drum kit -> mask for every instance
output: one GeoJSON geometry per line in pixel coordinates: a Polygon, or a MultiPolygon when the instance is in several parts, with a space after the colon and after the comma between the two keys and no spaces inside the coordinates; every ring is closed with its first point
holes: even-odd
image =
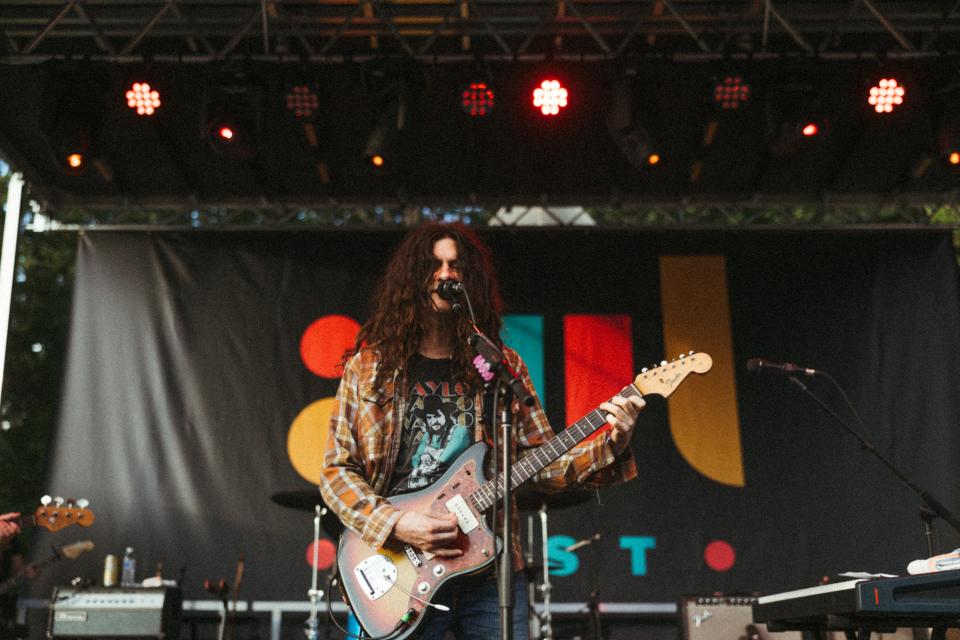
{"type": "MultiPolygon", "coordinates": [[[[573,507],[589,502],[593,494],[583,490],[549,494],[525,490],[516,495],[519,511],[527,514],[527,529],[525,559],[528,588],[530,640],[554,640],[556,636],[553,624],[551,609],[552,586],[549,575],[550,564],[548,518],[549,512],[573,507]],[[539,548],[534,542],[539,528],[539,548]]],[[[323,502],[318,490],[293,490],[274,493],[270,498],[275,504],[292,509],[314,513],[314,554],[321,530],[332,540],[337,541],[344,528],[338,517],[323,502]]],[[[318,588],[318,563],[314,557],[311,589],[307,592],[311,603],[310,616],[305,624],[305,633],[308,640],[317,640],[319,636],[318,606],[325,593],[318,588]]],[[[597,640],[601,637],[598,594],[595,586],[586,607],[590,616],[590,638],[597,640]]],[[[593,549],[600,536],[596,534],[569,547],[569,552],[589,546],[593,549]]],[[[352,631],[359,628],[350,615],[347,628],[352,631]]],[[[335,562],[330,573],[335,572],[335,562]]]]}

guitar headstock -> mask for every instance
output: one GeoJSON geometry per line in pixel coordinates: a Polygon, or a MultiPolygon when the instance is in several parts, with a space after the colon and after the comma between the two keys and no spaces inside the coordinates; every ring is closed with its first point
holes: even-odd
{"type": "Polygon", "coordinates": [[[52,498],[45,496],[41,500],[41,506],[36,509],[34,513],[35,524],[52,532],[74,525],[89,527],[94,521],[94,513],[87,508],[88,501],[84,499],[75,501],[71,498],[65,501],[62,497],[52,498]]]}
{"type": "Polygon", "coordinates": [[[689,354],[682,354],[677,358],[669,362],[663,361],[659,365],[649,369],[645,369],[634,379],[634,384],[644,395],[655,394],[665,397],[669,396],[690,373],[703,374],[712,368],[712,359],[707,353],[695,353],[691,351],[689,354]]]}
{"type": "Polygon", "coordinates": [[[94,543],[89,540],[84,540],[66,545],[60,548],[60,553],[65,557],[69,559],[75,559],[84,553],[94,549],[94,543]]]}

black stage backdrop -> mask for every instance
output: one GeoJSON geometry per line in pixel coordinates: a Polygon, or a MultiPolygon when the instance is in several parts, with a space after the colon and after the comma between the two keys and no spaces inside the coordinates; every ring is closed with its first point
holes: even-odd
{"type": "MultiPolygon", "coordinates": [[[[725,257],[736,390],[745,485],[734,486],[711,481],[686,462],[671,439],[666,402],[652,402],[633,440],[640,471],[638,481],[601,491],[598,500],[551,514],[550,527],[559,547],[597,531],[605,534],[592,553],[557,554],[556,601],[583,602],[596,575],[604,601],[630,603],[669,602],[686,593],[768,591],[808,586],[823,576],[849,570],[904,572],[907,561],[926,555],[918,513],[919,501],[819,408],[784,379],[751,377],[743,363],[754,356],[793,361],[832,373],[849,394],[877,448],[945,504],[960,514],[960,396],[960,329],[957,268],[949,233],[936,231],[770,232],[483,229],[497,256],[509,312],[544,316],[545,393],[554,427],[564,424],[563,314],[628,314],[632,323],[633,357],[638,366],[664,357],[659,270],[661,256],[708,255],[725,257]]],[[[97,551],[46,573],[32,584],[32,596],[46,597],[52,586],[78,574],[100,579],[104,554],[135,547],[142,579],[160,562],[168,578],[185,569],[185,598],[203,598],[202,579],[232,578],[237,557],[245,555],[244,600],[303,600],[310,585],[305,550],[312,533],[311,514],[276,506],[269,498],[275,491],[311,488],[288,457],[288,430],[304,407],[335,392],[337,380],[318,377],[300,362],[300,337],[317,318],[335,314],[364,320],[367,298],[400,232],[390,231],[95,231],[81,235],[62,414],[52,445],[48,490],[91,499],[95,526],[43,534],[33,552],[45,556],[48,544],[91,538],[97,551]]],[[[819,378],[806,383],[834,407],[841,407],[838,394],[819,378]]],[[[959,547],[957,535],[937,524],[939,551],[959,547]]]]}

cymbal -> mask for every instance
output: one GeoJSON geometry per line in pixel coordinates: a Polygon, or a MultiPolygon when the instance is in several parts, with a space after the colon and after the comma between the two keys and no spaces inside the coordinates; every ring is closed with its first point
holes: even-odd
{"type": "Polygon", "coordinates": [[[315,507],[318,505],[326,509],[326,513],[321,516],[321,528],[330,538],[338,539],[344,528],[338,517],[324,502],[318,490],[297,490],[276,492],[271,497],[271,501],[281,506],[302,511],[315,512],[315,507]]]}
{"type": "Polygon", "coordinates": [[[528,490],[524,490],[517,493],[517,504],[520,511],[537,511],[545,504],[548,511],[568,508],[580,505],[589,501],[593,495],[592,491],[580,490],[570,490],[558,493],[548,494],[528,490]]]}

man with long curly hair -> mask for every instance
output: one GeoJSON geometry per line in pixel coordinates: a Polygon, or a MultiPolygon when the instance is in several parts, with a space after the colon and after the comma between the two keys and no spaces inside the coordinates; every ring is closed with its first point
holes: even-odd
{"type": "MultiPolygon", "coordinates": [[[[346,526],[358,533],[366,544],[379,549],[391,538],[440,557],[457,557],[463,552],[455,546],[459,524],[454,514],[396,509],[389,497],[425,488],[438,479],[470,444],[492,437],[487,428],[493,416],[492,401],[471,361],[476,354],[467,341],[474,328],[436,291],[441,280],[459,280],[469,295],[479,329],[501,347],[506,361],[535,396],[532,408],[513,404],[517,457],[545,443],[553,434],[524,364],[516,352],[500,343],[501,299],[490,250],[470,229],[460,224],[426,224],[410,231],[392,256],[372,300],[372,315],[360,330],[352,356],[346,362],[335,405],[320,483],[321,495],[346,526]]],[[[637,474],[629,442],[643,399],[617,397],[601,406],[611,427],[606,435],[581,444],[542,470],[532,481],[551,493],[573,485],[595,487],[631,479],[637,474]]],[[[452,608],[448,613],[430,609],[418,638],[440,639],[448,629],[458,638],[497,638],[500,628],[496,582],[492,574],[457,578],[438,592],[434,600],[452,608]]],[[[527,638],[527,600],[515,513],[512,544],[516,563],[513,638],[527,638]]]]}

